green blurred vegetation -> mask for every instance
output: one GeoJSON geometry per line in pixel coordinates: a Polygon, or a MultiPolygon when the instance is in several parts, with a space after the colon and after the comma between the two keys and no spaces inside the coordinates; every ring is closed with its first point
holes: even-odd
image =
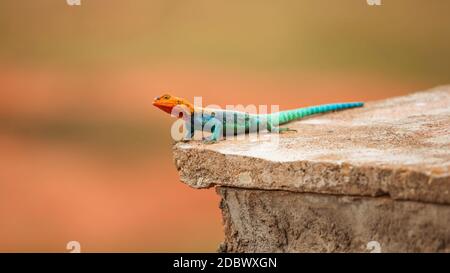
{"type": "Polygon", "coordinates": [[[19,1],[15,0],[5,0],[0,3],[0,33],[2,40],[0,47],[0,55],[3,61],[37,64],[56,64],[68,68],[79,67],[84,69],[100,65],[144,65],[149,67],[168,62],[198,63],[235,69],[279,71],[279,70],[358,71],[388,75],[392,77],[419,78],[433,82],[449,82],[447,62],[450,58],[450,2],[445,0],[384,0],[381,7],[368,6],[365,0],[330,1],[326,0],[260,0],[238,1],[198,0],[159,0],[155,1],[139,0],[123,2],[118,0],[94,1],[83,0],[80,7],[69,7],[64,0],[19,1]]]}
{"type": "MultiPolygon", "coordinates": [[[[0,58],[2,67],[15,66],[31,66],[37,69],[51,67],[64,71],[77,70],[79,82],[68,83],[62,92],[74,92],[81,97],[85,93],[98,91],[89,88],[90,82],[83,79],[83,71],[99,69],[124,69],[138,67],[155,70],[161,65],[167,64],[215,67],[231,71],[257,71],[275,74],[293,71],[312,71],[326,75],[330,73],[370,74],[407,81],[417,80],[433,85],[448,83],[450,79],[448,64],[450,57],[450,0],[384,0],[381,7],[368,6],[365,0],[332,1],[326,0],[258,0],[236,1],[200,0],[174,0],[96,1],[82,0],[82,6],[68,6],[65,0],[49,0],[31,1],[5,0],[0,2],[0,58]],[[69,87],[80,82],[84,90],[69,87]]],[[[2,117],[2,131],[34,137],[80,143],[87,147],[94,146],[101,150],[122,151],[147,151],[151,148],[148,143],[165,137],[152,137],[159,132],[168,130],[157,127],[165,125],[146,124],[141,118],[134,121],[122,121],[117,117],[112,117],[108,120],[98,120],[93,113],[90,118],[36,117],[32,119],[21,119],[17,117],[2,117]]]]}
{"type": "Polygon", "coordinates": [[[70,118],[26,118],[2,117],[0,120],[1,128],[0,132],[6,132],[13,135],[25,137],[54,144],[61,143],[66,143],[75,144],[80,148],[89,153],[93,152],[116,157],[125,157],[129,159],[133,158],[137,159],[150,154],[157,154],[161,148],[166,147],[172,142],[167,128],[163,124],[157,123],[150,125],[139,122],[134,122],[129,120],[121,121],[117,119],[107,120],[93,120],[70,118]],[[158,141],[162,145],[153,145],[158,141]]]}

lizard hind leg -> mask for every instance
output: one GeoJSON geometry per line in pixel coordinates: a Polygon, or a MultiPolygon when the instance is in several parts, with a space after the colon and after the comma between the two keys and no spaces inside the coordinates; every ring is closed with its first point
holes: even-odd
{"type": "Polygon", "coordinates": [[[267,130],[270,132],[278,133],[291,132],[297,132],[297,130],[285,127],[283,128],[284,127],[273,126],[269,121],[267,124],[267,130]]]}
{"type": "Polygon", "coordinates": [[[288,127],[283,128],[279,127],[279,129],[278,127],[279,133],[290,132],[297,132],[297,131],[296,129],[286,128],[288,127]]]}

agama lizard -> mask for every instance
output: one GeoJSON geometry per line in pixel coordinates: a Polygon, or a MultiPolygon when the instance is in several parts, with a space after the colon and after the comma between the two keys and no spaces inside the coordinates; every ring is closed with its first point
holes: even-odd
{"type": "Polygon", "coordinates": [[[270,132],[280,133],[297,130],[277,126],[311,115],[350,108],[361,107],[365,104],[361,102],[338,103],[321,105],[295,109],[268,114],[252,114],[245,112],[196,107],[191,103],[184,99],[167,94],[154,98],[153,105],[170,114],[183,119],[186,125],[186,134],[182,141],[188,141],[193,138],[195,130],[203,130],[208,126],[212,135],[203,139],[207,143],[212,143],[216,142],[223,137],[245,133],[256,132],[266,129],[270,132]]]}

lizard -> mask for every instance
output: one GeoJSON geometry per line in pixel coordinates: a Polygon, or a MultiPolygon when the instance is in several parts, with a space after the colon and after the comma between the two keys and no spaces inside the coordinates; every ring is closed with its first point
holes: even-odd
{"type": "Polygon", "coordinates": [[[265,129],[270,132],[276,133],[293,132],[297,131],[287,127],[279,127],[279,126],[304,117],[317,114],[351,108],[361,107],[365,104],[362,102],[353,102],[326,104],[277,112],[269,114],[255,114],[239,111],[197,107],[184,98],[176,97],[169,94],[165,94],[154,99],[153,105],[167,113],[181,119],[185,122],[186,130],[185,135],[181,141],[190,141],[194,136],[195,130],[205,130],[205,127],[209,128],[211,135],[203,138],[204,142],[208,144],[214,143],[221,139],[231,135],[235,136],[239,134],[255,132],[259,132],[265,129]]]}

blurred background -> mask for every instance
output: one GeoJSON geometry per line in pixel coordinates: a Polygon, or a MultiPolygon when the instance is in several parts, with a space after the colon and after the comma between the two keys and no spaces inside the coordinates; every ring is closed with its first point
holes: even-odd
{"type": "Polygon", "coordinates": [[[365,0],[270,0],[223,1],[213,0],[157,0],[109,1],[81,0],[81,6],[69,6],[65,0],[1,0],[0,9],[0,251],[66,252],[67,241],[80,241],[82,251],[138,251],[153,252],[194,251],[214,252],[223,238],[218,198],[213,190],[194,190],[181,183],[172,161],[171,118],[151,105],[152,98],[167,92],[190,99],[202,95],[204,104],[278,104],[283,109],[316,104],[355,100],[366,101],[401,95],[450,82],[450,0],[382,0],[382,6],[369,6],[365,0]]]}

